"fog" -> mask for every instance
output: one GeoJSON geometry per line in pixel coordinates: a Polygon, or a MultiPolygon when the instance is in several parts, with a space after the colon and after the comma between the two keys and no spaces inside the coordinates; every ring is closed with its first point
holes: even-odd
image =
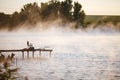
{"type": "MultiPolygon", "coordinates": [[[[73,29],[72,26],[74,26],[74,23],[63,25],[65,26],[61,25],[61,26],[56,24],[56,22],[54,22],[51,24],[48,23],[44,24],[40,23],[34,26],[34,28],[26,28],[27,25],[23,25],[23,26],[14,30],[10,32],[8,30],[4,30],[0,32],[0,40],[1,44],[0,48],[3,49],[12,49],[16,48],[16,49],[28,47],[26,45],[27,40],[28,41],[29,41],[37,48],[41,48],[48,47],[55,48],[59,50],[60,48],[58,47],[62,47],[66,45],[69,46],[67,45],[72,45],[76,44],[77,45],[81,39],[82,40],[84,41],[84,37],[86,39],[92,37],[103,37],[116,36],[114,37],[118,36],[118,37],[120,36],[120,32],[115,29],[113,28],[115,27],[107,26],[101,26],[101,25],[96,28],[90,27],[83,29],[82,28],[78,29],[73,29]],[[50,26],[47,28],[41,28],[44,26],[50,26]],[[15,44],[14,46],[12,45],[15,44]],[[69,26],[71,27],[68,27],[69,26]],[[56,45],[58,46],[55,46],[56,45]]],[[[93,42],[95,43],[99,42],[97,41],[98,42],[93,42]]],[[[64,51],[63,49],[62,51],[64,51]]],[[[89,39],[88,40],[89,42],[89,39]]]]}
{"type": "MultiPolygon", "coordinates": [[[[109,28],[106,26],[93,29],[94,28],[90,27],[85,29],[79,28],[81,29],[73,29],[66,27],[74,25],[74,23],[68,24],[61,27],[60,26],[53,23],[49,28],[41,29],[41,25],[43,28],[43,24],[39,24],[37,25],[33,28],[26,29],[24,28],[26,25],[22,26],[23,28],[20,28],[10,32],[6,30],[0,32],[0,49],[22,49],[27,47],[27,41],[34,44],[32,45],[36,48],[38,48],[53,49],[52,56],[53,57],[49,58],[49,54],[43,52],[41,57],[39,56],[37,52],[35,52],[35,58],[33,59],[31,55],[33,54],[30,54],[29,60],[25,55],[25,59],[21,59],[21,55],[18,51],[19,54],[15,53],[15,57],[17,58],[17,65],[20,69],[18,72],[18,79],[25,79],[26,76],[30,80],[76,80],[83,79],[87,80],[91,79],[96,80],[100,79],[101,80],[116,80],[120,79],[120,66],[119,68],[120,62],[119,64],[120,58],[120,53],[119,55],[120,49],[120,35],[119,31],[116,31],[116,29],[109,28]]],[[[44,24],[44,26],[48,26],[48,24],[44,24]]],[[[9,53],[2,53],[5,54],[11,54],[9,53]]]]}

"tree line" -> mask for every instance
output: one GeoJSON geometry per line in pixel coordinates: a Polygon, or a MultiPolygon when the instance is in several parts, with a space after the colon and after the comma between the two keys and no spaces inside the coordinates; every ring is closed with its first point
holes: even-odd
{"type": "Polygon", "coordinates": [[[59,18],[62,19],[62,24],[65,24],[69,22],[74,22],[76,23],[75,28],[79,28],[79,26],[83,26],[84,25],[85,13],[83,9],[82,11],[82,5],[80,3],[76,2],[74,2],[71,0],[60,1],[56,0],[51,0],[47,2],[42,2],[40,5],[40,6],[35,2],[33,3],[29,3],[24,5],[23,8],[21,8],[20,12],[15,11],[14,13],[10,15],[11,14],[0,13],[0,28],[10,27],[8,28],[11,30],[15,28],[15,27],[25,23],[32,25],[34,25],[38,23],[39,22],[53,21],[59,19],[59,18]]]}

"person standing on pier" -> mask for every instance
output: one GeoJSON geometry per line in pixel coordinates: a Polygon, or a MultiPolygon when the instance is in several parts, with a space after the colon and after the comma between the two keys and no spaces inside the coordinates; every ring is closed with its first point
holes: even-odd
{"type": "Polygon", "coordinates": [[[30,44],[28,40],[27,42],[27,48],[31,50],[34,50],[33,44],[31,42],[30,44]]]}
{"type": "Polygon", "coordinates": [[[30,41],[27,41],[27,45],[28,49],[30,45],[29,42],[30,41]]]}

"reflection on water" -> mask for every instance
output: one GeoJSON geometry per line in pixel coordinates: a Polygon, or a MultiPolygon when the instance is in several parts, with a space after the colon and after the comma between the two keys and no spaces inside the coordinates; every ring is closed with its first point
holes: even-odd
{"type": "Polygon", "coordinates": [[[15,33],[7,34],[2,34],[4,33],[0,34],[0,49],[11,49],[15,48],[15,49],[19,48],[23,48],[26,47],[26,41],[28,40],[33,43],[36,48],[47,46],[49,46],[54,49],[54,51],[52,55],[52,58],[49,58],[49,54],[45,53],[43,53],[41,59],[37,52],[34,59],[32,58],[26,59],[21,59],[21,54],[16,54],[17,59],[18,57],[17,66],[21,68],[20,69],[18,73],[20,77],[20,79],[23,79],[26,75],[29,79],[30,80],[119,80],[120,78],[120,36],[118,35],[84,35],[72,34],[72,35],[67,33],[65,34],[60,33],[58,34],[48,33],[49,35],[41,33],[42,34],[36,33],[28,34],[26,33],[22,34],[24,33],[14,34],[15,33]]]}

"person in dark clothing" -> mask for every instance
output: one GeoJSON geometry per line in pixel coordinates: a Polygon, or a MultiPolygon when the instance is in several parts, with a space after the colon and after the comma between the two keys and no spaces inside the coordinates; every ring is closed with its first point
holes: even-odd
{"type": "Polygon", "coordinates": [[[27,47],[29,47],[30,43],[29,45],[29,41],[27,41],[27,47]]]}

